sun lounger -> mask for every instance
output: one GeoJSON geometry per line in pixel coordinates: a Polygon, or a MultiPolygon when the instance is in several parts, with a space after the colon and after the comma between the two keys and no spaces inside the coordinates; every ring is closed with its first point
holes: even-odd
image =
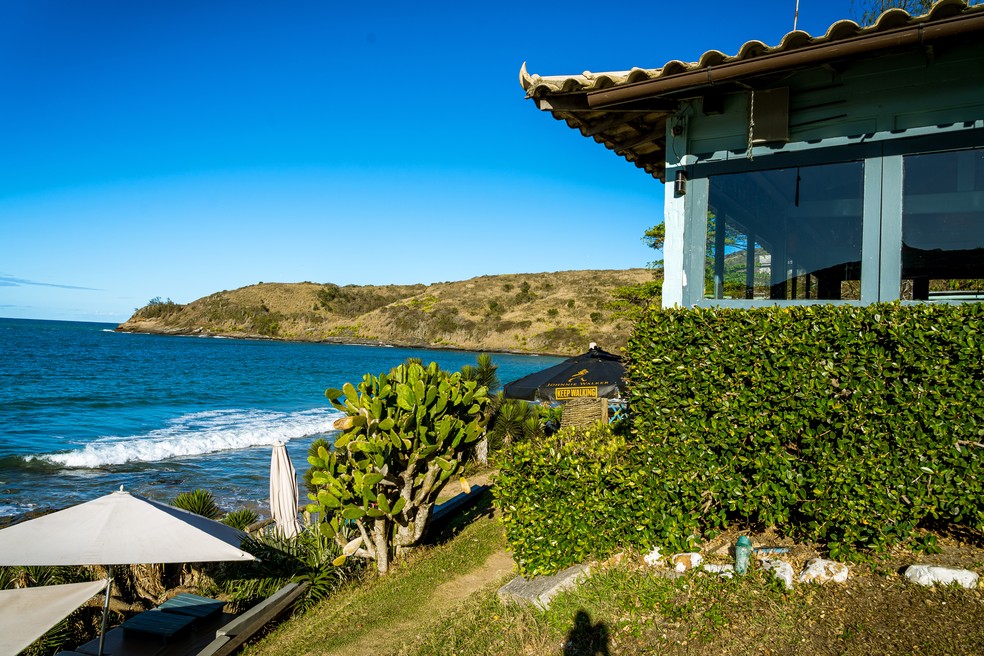
{"type": "Polygon", "coordinates": [[[197,619],[206,619],[221,611],[224,606],[225,602],[210,598],[188,593],[180,593],[157,607],[161,610],[167,612],[191,616],[197,619]]]}
{"type": "Polygon", "coordinates": [[[125,621],[121,626],[125,635],[140,634],[155,637],[162,642],[167,642],[189,629],[196,620],[194,616],[165,612],[157,609],[153,609],[141,613],[125,621]]]}

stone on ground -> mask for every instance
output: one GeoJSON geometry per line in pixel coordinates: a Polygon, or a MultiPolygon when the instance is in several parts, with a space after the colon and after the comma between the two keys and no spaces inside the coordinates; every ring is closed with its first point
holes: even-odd
{"type": "Polygon", "coordinates": [[[906,568],[905,575],[910,581],[924,586],[958,584],[964,588],[973,589],[978,586],[979,575],[969,570],[927,565],[913,565],[906,568]]]}
{"type": "Polygon", "coordinates": [[[770,558],[761,558],[760,561],[763,568],[767,571],[772,571],[774,577],[782,581],[787,590],[791,590],[793,586],[793,582],[794,572],[791,564],[783,560],[770,558]]]}
{"type": "Polygon", "coordinates": [[[539,576],[532,579],[527,579],[521,576],[517,577],[499,589],[498,594],[501,599],[505,600],[531,604],[546,611],[551,600],[557,593],[576,586],[579,581],[590,576],[590,568],[584,564],[573,566],[551,576],[539,576]]]}
{"type": "Polygon", "coordinates": [[[818,558],[810,559],[806,564],[806,568],[799,574],[798,582],[805,583],[815,582],[820,583],[833,582],[842,583],[846,582],[848,577],[848,569],[846,565],[834,561],[818,558]]]}

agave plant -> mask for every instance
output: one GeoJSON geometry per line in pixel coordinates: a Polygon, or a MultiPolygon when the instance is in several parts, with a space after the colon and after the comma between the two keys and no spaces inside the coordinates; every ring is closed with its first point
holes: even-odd
{"type": "Polygon", "coordinates": [[[258,514],[253,510],[246,508],[241,508],[227,514],[222,518],[221,522],[225,524],[241,530],[245,530],[259,519],[258,514]]]}
{"type": "Polygon", "coordinates": [[[191,492],[179,494],[173,501],[173,505],[178,508],[191,512],[210,519],[218,519],[222,514],[215,501],[214,495],[206,490],[200,488],[191,492]]]}

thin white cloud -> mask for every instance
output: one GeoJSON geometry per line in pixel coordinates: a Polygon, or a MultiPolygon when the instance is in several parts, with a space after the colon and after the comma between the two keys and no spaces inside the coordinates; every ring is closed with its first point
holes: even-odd
{"type": "Polygon", "coordinates": [[[0,287],[36,286],[78,290],[91,291],[100,291],[100,289],[81,286],[68,285],[35,281],[10,276],[0,275],[0,287]]]}

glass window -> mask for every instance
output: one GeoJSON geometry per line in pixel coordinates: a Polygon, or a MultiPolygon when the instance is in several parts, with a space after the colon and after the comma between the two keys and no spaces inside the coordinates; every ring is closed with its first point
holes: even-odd
{"type": "Polygon", "coordinates": [[[913,155],[904,157],[901,275],[900,297],[904,300],[984,300],[984,149],[913,155]]]}
{"type": "Polygon", "coordinates": [[[714,176],[710,178],[705,269],[705,299],[804,299],[835,300],[860,298],[863,194],[863,162],[839,163],[714,176]]]}

